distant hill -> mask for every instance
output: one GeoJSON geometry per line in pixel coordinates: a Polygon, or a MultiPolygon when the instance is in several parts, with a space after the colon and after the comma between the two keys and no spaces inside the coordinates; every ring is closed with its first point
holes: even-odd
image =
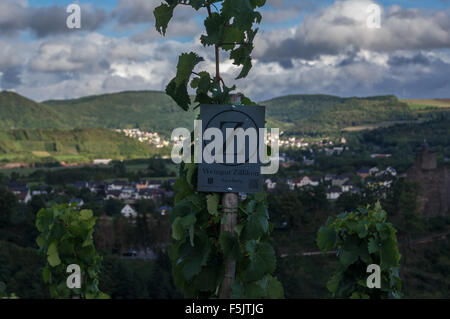
{"type": "MultiPolygon", "coordinates": [[[[0,92],[0,129],[19,128],[138,128],[154,130],[167,135],[176,127],[192,127],[194,116],[193,112],[183,112],[164,92],[152,91],[134,91],[92,96],[70,100],[46,101],[41,103],[37,103],[11,92],[0,92]]],[[[414,119],[414,115],[406,103],[400,101],[394,96],[382,96],[362,98],[343,98],[326,95],[288,95],[259,103],[267,106],[267,121],[270,127],[278,127],[288,133],[307,134],[313,135],[338,131],[345,127],[383,122],[414,119]]]]}
{"type": "Polygon", "coordinates": [[[37,103],[20,95],[13,92],[3,91],[0,94],[0,129],[31,128],[46,128],[50,127],[55,128],[69,127],[64,125],[64,117],[57,112],[51,107],[41,103],[37,103]]]}
{"type": "Polygon", "coordinates": [[[171,98],[163,92],[155,91],[135,91],[86,97],[72,100],[46,101],[41,103],[48,106],[63,118],[65,123],[72,127],[80,127],[127,128],[134,128],[149,129],[163,133],[170,134],[174,128],[181,127],[192,127],[194,118],[193,112],[186,112],[180,109],[171,98]]]}
{"type": "Polygon", "coordinates": [[[32,129],[0,130],[0,163],[15,162],[27,163],[38,162],[69,162],[88,163],[97,158],[125,159],[142,158],[150,157],[151,155],[157,153],[155,149],[147,144],[141,143],[109,129],[96,129],[87,128],[83,129],[64,130],[58,129],[32,129]]]}
{"type": "Polygon", "coordinates": [[[277,98],[260,103],[267,106],[267,117],[270,125],[278,126],[288,133],[317,134],[335,132],[347,127],[390,121],[409,120],[414,119],[414,116],[407,104],[400,101],[394,96],[381,96],[361,98],[354,97],[348,98],[343,98],[327,95],[290,95],[277,98]]]}
{"type": "Polygon", "coordinates": [[[446,108],[450,108],[450,99],[404,99],[403,102],[407,103],[412,110],[422,110],[433,109],[446,108]]]}

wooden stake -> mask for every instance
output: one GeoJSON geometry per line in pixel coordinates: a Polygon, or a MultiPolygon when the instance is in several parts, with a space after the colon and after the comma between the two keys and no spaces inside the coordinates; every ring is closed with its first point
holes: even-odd
{"type": "MultiPolygon", "coordinates": [[[[221,229],[221,233],[225,232],[229,232],[234,235],[234,229],[237,224],[238,197],[238,194],[234,193],[225,193],[222,200],[223,210],[225,216],[222,220],[221,229]]],[[[225,275],[224,280],[220,289],[219,299],[229,299],[230,297],[232,287],[235,277],[235,271],[236,265],[235,261],[227,258],[225,261],[225,275]]]]}
{"type": "MultiPolygon", "coordinates": [[[[239,200],[237,193],[224,193],[222,200],[223,213],[226,214],[222,220],[221,229],[221,233],[225,232],[229,232],[235,237],[234,229],[237,224],[237,215],[239,200]]],[[[227,258],[225,261],[225,273],[224,280],[220,288],[219,297],[221,299],[229,299],[231,294],[232,286],[234,282],[235,278],[236,262],[227,258]]],[[[231,104],[241,104],[241,94],[231,94],[231,104]]]]}

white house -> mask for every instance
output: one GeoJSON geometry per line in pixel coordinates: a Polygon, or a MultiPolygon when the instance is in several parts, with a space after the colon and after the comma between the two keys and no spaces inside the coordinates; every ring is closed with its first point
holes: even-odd
{"type": "Polygon", "coordinates": [[[125,205],[121,211],[121,214],[126,217],[131,217],[135,218],[137,216],[137,212],[129,205],[125,205]]]}
{"type": "Polygon", "coordinates": [[[96,165],[109,165],[112,161],[112,159],[94,159],[93,164],[96,165]]]}
{"type": "Polygon", "coordinates": [[[342,193],[341,189],[338,187],[333,187],[326,191],[326,193],[327,199],[331,200],[335,200],[335,199],[339,198],[342,193]]]}
{"type": "Polygon", "coordinates": [[[277,181],[273,181],[270,179],[266,179],[265,182],[266,186],[267,184],[267,189],[270,190],[276,189],[275,188],[277,183],[275,182],[277,181]]]}
{"type": "Polygon", "coordinates": [[[392,176],[396,176],[397,175],[397,171],[393,168],[389,166],[386,170],[386,172],[390,173],[392,176]]]}
{"type": "Polygon", "coordinates": [[[336,177],[332,179],[332,186],[340,186],[338,187],[344,186],[342,185],[350,179],[346,176],[340,175],[341,176],[336,176],[336,177]]]}
{"type": "Polygon", "coordinates": [[[374,175],[380,171],[378,167],[371,167],[373,168],[369,169],[369,173],[372,175],[374,175]]]}

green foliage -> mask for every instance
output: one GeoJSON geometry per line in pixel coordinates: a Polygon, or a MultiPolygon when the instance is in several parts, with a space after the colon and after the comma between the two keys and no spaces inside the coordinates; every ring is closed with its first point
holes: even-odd
{"type": "MultiPolygon", "coordinates": [[[[232,298],[280,298],[284,296],[283,287],[273,275],[276,265],[275,253],[268,241],[271,228],[269,224],[266,199],[262,194],[252,195],[239,205],[238,224],[233,233],[220,231],[220,224],[227,220],[220,204],[220,194],[196,192],[196,179],[197,165],[182,163],[180,169],[180,177],[174,186],[176,191],[175,206],[171,214],[173,243],[169,250],[175,285],[188,297],[212,298],[217,297],[225,274],[225,262],[235,261],[236,265],[236,275],[231,294],[232,298]]],[[[220,76],[218,55],[220,48],[230,52],[230,57],[236,66],[243,66],[239,78],[245,77],[251,69],[251,55],[253,48],[253,41],[258,29],[253,29],[253,23],[261,23],[261,14],[254,10],[264,5],[265,1],[258,0],[188,1],[167,0],[154,10],[157,30],[164,35],[169,21],[173,14],[173,9],[179,4],[190,5],[196,10],[203,8],[207,9],[208,15],[204,22],[206,34],[201,36],[200,41],[205,46],[216,46],[216,74],[214,78],[207,72],[194,72],[195,65],[204,60],[195,53],[183,53],[179,58],[176,77],[167,85],[166,92],[183,110],[188,111],[191,101],[188,92],[188,86],[192,75],[191,88],[196,90],[196,95],[193,101],[202,104],[230,104],[230,94],[236,87],[227,87],[220,76]],[[216,7],[215,3],[220,4],[220,10],[216,7]]],[[[255,103],[244,97],[241,103],[250,105],[255,103]]]]}
{"type": "MultiPolygon", "coordinates": [[[[207,72],[194,73],[195,66],[204,59],[193,53],[183,53],[179,58],[176,77],[167,85],[166,92],[183,110],[187,111],[192,101],[188,93],[188,86],[192,75],[196,76],[191,82],[191,88],[197,89],[194,101],[199,103],[220,104],[229,104],[230,92],[235,91],[235,86],[227,87],[220,76],[218,54],[220,49],[230,52],[230,57],[236,66],[243,66],[237,79],[244,78],[252,68],[251,55],[254,47],[253,42],[258,29],[254,29],[253,24],[261,22],[262,16],[255,9],[264,5],[265,1],[236,0],[204,1],[197,0],[195,1],[167,0],[154,10],[157,31],[164,35],[175,8],[178,4],[188,5],[197,10],[204,8],[208,14],[204,22],[206,33],[199,39],[204,46],[216,46],[216,60],[217,72],[214,78],[207,72]]],[[[243,104],[252,104],[250,100],[243,98],[243,104]]]]}
{"type": "Polygon", "coordinates": [[[108,296],[101,292],[98,287],[101,264],[102,257],[97,254],[93,239],[94,228],[97,217],[94,217],[92,211],[88,210],[77,210],[68,205],[56,205],[51,208],[42,209],[37,213],[36,226],[40,233],[36,241],[40,249],[45,255],[48,264],[43,268],[42,275],[45,283],[49,285],[50,295],[54,298],[69,298],[74,296],[78,296],[89,299],[96,298],[107,298],[108,296]],[[72,264],[77,264],[80,268],[82,281],[81,288],[69,289],[66,284],[67,277],[71,274],[66,273],[67,267],[72,264]]]}
{"type": "Polygon", "coordinates": [[[268,242],[271,229],[268,219],[266,199],[263,194],[249,195],[247,199],[239,204],[238,223],[233,234],[229,232],[220,232],[220,222],[225,215],[219,202],[219,194],[209,193],[199,193],[195,191],[194,175],[190,174],[189,181],[187,165],[181,164],[181,177],[177,181],[174,187],[177,192],[176,205],[171,215],[172,223],[172,235],[175,240],[168,251],[171,258],[175,285],[188,297],[196,297],[209,298],[217,297],[218,291],[223,279],[225,259],[228,258],[235,261],[237,271],[232,293],[232,297],[239,298],[280,298],[284,296],[282,287],[278,280],[272,276],[275,270],[276,262],[274,250],[268,242]]]}
{"type": "Polygon", "coordinates": [[[340,265],[336,272],[327,283],[327,287],[334,297],[341,298],[400,298],[401,282],[399,274],[399,265],[400,257],[395,233],[396,229],[386,221],[387,215],[378,202],[373,209],[368,208],[361,208],[354,212],[343,213],[334,218],[329,218],[324,226],[320,228],[317,237],[317,245],[324,252],[335,248],[339,257],[340,265]],[[367,275],[366,270],[369,264],[378,264],[381,269],[381,289],[371,289],[366,286],[367,275]]]}
{"type": "Polygon", "coordinates": [[[342,98],[334,96],[324,95],[290,95],[269,100],[264,102],[267,107],[267,115],[271,126],[278,127],[287,133],[296,134],[304,134],[312,136],[323,134],[335,133],[339,134],[343,128],[372,124],[376,124],[384,121],[413,120],[414,116],[406,104],[401,102],[394,96],[383,96],[359,98],[354,97],[348,98],[342,98]]]}

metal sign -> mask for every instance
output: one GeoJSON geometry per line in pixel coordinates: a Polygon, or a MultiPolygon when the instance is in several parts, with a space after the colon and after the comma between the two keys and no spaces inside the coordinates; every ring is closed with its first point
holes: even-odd
{"type": "Polygon", "coordinates": [[[198,191],[209,192],[258,193],[262,192],[261,160],[259,155],[260,143],[264,143],[260,135],[259,128],[264,128],[265,122],[265,107],[261,106],[219,105],[200,105],[200,112],[202,141],[200,150],[203,158],[198,168],[198,191]],[[211,163],[205,162],[205,153],[209,152],[216,160],[211,163]],[[210,147],[213,143],[217,147],[210,147]]]}

